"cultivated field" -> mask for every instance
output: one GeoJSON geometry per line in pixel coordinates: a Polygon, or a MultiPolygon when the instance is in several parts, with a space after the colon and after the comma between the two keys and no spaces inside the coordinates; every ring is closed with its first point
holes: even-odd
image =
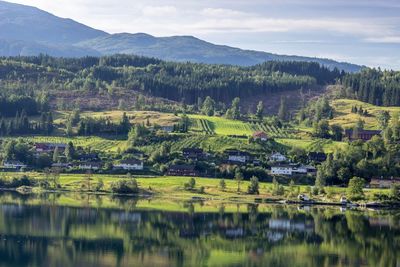
{"type": "MultiPolygon", "coordinates": [[[[47,136],[32,136],[30,137],[18,137],[18,139],[21,139],[27,142],[34,143],[61,143],[66,144],[72,142],[75,147],[89,148],[93,150],[104,152],[116,152],[124,149],[126,145],[126,141],[122,140],[117,140],[109,139],[98,137],[69,137],[47,136]]],[[[7,137],[5,138],[0,138],[4,140],[15,139],[17,138],[7,137]]]]}

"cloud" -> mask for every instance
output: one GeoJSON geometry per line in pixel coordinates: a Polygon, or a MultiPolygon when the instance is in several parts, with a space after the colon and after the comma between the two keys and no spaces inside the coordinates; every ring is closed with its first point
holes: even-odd
{"type": "Polygon", "coordinates": [[[400,44],[400,36],[384,36],[386,37],[374,38],[366,38],[365,41],[373,43],[393,44],[400,44]]]}
{"type": "Polygon", "coordinates": [[[165,16],[176,16],[178,13],[178,11],[176,7],[172,6],[147,6],[143,8],[142,12],[144,16],[156,17],[165,16]]]}

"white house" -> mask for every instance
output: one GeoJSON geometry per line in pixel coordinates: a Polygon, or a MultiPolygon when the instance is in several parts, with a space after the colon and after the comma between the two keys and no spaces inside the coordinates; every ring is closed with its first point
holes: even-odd
{"type": "Polygon", "coordinates": [[[127,160],[124,160],[120,161],[120,163],[113,166],[117,169],[130,170],[143,170],[144,168],[143,161],[135,159],[131,159],[127,160]]]}
{"type": "Polygon", "coordinates": [[[228,152],[227,150],[228,156],[228,161],[233,162],[241,163],[245,163],[250,160],[250,155],[249,153],[235,150],[229,150],[228,152]]]}
{"type": "Polygon", "coordinates": [[[270,160],[276,162],[283,162],[287,161],[286,155],[285,157],[283,154],[282,154],[278,152],[276,153],[274,153],[270,155],[270,160]]]}
{"type": "Polygon", "coordinates": [[[291,176],[293,173],[293,166],[289,165],[276,165],[271,167],[271,174],[274,175],[286,175],[291,176]]]}
{"type": "Polygon", "coordinates": [[[315,173],[316,169],[312,166],[307,166],[295,164],[288,164],[284,165],[276,165],[271,167],[271,174],[274,175],[284,175],[291,176],[297,174],[302,174],[304,175],[311,174],[315,173]]]}
{"type": "Polygon", "coordinates": [[[19,169],[26,168],[27,166],[27,165],[19,161],[15,161],[11,160],[13,161],[5,161],[3,165],[4,168],[11,169],[19,169]]]}

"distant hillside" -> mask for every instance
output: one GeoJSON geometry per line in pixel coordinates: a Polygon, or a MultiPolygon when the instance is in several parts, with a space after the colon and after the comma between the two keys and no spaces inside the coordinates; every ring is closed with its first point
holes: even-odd
{"type": "Polygon", "coordinates": [[[355,72],[360,70],[361,66],[348,63],[342,63],[327,59],[313,58],[308,57],[280,55],[264,52],[244,50],[227,46],[213,44],[191,36],[156,37],[143,33],[133,34],[123,33],[99,37],[81,43],[77,45],[84,48],[92,48],[105,55],[109,55],[118,53],[131,54],[160,58],[164,60],[184,62],[188,61],[193,62],[212,64],[227,64],[245,66],[255,65],[267,61],[296,61],[317,62],[331,69],[336,68],[350,72],[355,72]]]}
{"type": "Polygon", "coordinates": [[[359,71],[362,67],[357,65],[325,59],[295,56],[286,56],[263,52],[244,50],[227,46],[217,45],[201,40],[191,36],[157,37],[142,33],[136,34],[125,33],[112,35],[92,28],[69,19],[60,18],[37,8],[0,1],[0,56],[37,55],[41,53],[47,54],[52,56],[77,57],[88,55],[92,56],[116,54],[134,54],[157,58],[170,61],[236,65],[243,66],[255,65],[267,61],[298,61],[317,62],[331,69],[336,68],[350,72],[359,71]]]}
{"type": "Polygon", "coordinates": [[[107,33],[94,29],[69,19],[63,19],[41,10],[34,7],[21,5],[0,1],[0,39],[33,42],[49,44],[57,44],[70,45],[85,40],[108,35],[107,33]]]}

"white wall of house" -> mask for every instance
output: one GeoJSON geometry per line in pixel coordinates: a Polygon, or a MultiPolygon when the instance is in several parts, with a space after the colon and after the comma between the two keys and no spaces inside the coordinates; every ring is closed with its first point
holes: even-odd
{"type": "Polygon", "coordinates": [[[244,156],[230,155],[228,159],[229,159],[229,161],[237,162],[246,163],[247,159],[247,158],[248,157],[244,156]]]}
{"type": "Polygon", "coordinates": [[[144,169],[143,162],[140,164],[119,164],[115,165],[116,168],[120,168],[126,170],[142,170],[144,169]]]}
{"type": "Polygon", "coordinates": [[[271,174],[276,175],[292,175],[293,173],[293,168],[291,167],[271,167],[271,174]]]}

